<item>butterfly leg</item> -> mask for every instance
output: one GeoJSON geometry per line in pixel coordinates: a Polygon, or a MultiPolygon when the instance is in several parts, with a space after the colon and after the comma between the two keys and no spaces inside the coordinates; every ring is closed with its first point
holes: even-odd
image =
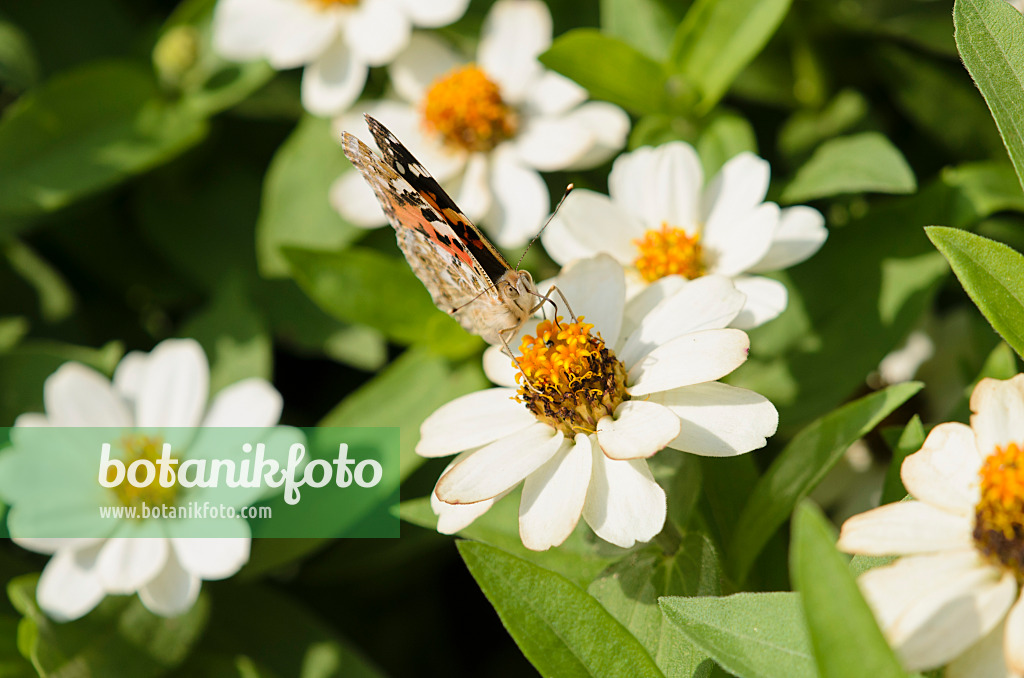
{"type": "Polygon", "coordinates": [[[511,358],[519,371],[523,376],[525,382],[528,388],[535,393],[541,394],[541,391],[534,386],[511,349],[506,338],[506,334],[510,337],[514,336],[517,331],[522,327],[522,323],[499,331],[498,336],[503,345],[503,352],[511,358]]]}
{"type": "Polygon", "coordinates": [[[551,293],[557,292],[570,316],[573,322],[577,322],[577,318],[562,291],[557,286],[553,285],[546,294],[541,297],[539,302],[530,311],[531,314],[542,308],[545,303],[552,303],[555,307],[555,323],[558,324],[557,309],[557,305],[551,298],[551,293]]]}

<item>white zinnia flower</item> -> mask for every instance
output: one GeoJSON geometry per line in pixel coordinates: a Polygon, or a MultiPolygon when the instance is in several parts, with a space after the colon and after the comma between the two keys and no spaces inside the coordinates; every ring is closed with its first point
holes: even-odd
{"type": "Polygon", "coordinates": [[[357,99],[366,81],[368,67],[388,64],[409,42],[413,26],[438,27],[452,23],[464,14],[470,0],[219,0],[214,15],[214,47],[225,58],[240,61],[266,58],[275,69],[286,69],[304,66],[301,91],[302,103],[307,110],[317,115],[335,115],[345,110],[357,99]]]}
{"type": "Polygon", "coordinates": [[[907,457],[901,468],[902,481],[915,500],[883,506],[848,520],[843,526],[838,546],[849,553],[904,556],[891,564],[868,571],[858,581],[885,634],[909,671],[925,671],[948,664],[946,676],[989,678],[1024,675],[1024,600],[1019,589],[1024,576],[1024,374],[1008,380],[983,379],[971,396],[971,427],[958,423],[941,423],[930,432],[921,450],[907,457]]]}
{"type": "MultiPolygon", "coordinates": [[[[63,484],[82,492],[53,497],[55,481],[36,493],[33,489],[47,474],[56,472],[28,448],[0,456],[0,492],[13,503],[9,519],[13,541],[35,552],[53,554],[42,573],[36,593],[41,609],[58,621],[77,619],[92,610],[107,594],[130,594],[137,591],[145,606],[159,615],[172,616],[188,611],[198,596],[202,579],[223,579],[237,572],[248,559],[251,539],[248,523],[241,518],[221,520],[217,530],[234,532],[238,537],[198,538],[179,536],[198,533],[192,520],[123,520],[107,538],[58,538],[18,537],[19,526],[38,519],[52,519],[55,502],[70,520],[99,520],[97,502],[118,503],[115,490],[100,487],[96,481],[98,457],[70,460],[72,480],[63,484]]],[[[131,352],[118,365],[112,383],[95,370],[75,362],[65,363],[44,382],[45,414],[23,414],[17,418],[11,435],[17,449],[18,427],[144,427],[153,431],[173,427],[269,427],[277,423],[282,409],[281,395],[265,379],[249,378],[224,388],[208,405],[209,367],[200,344],[190,339],[163,340],[151,353],[131,352]]],[[[213,497],[206,488],[189,488],[190,501],[213,497]]],[[[121,430],[109,433],[112,442],[123,439],[121,430]]]]}
{"type": "MultiPolygon", "coordinates": [[[[485,225],[498,245],[518,248],[537,233],[550,208],[549,190],[538,172],[591,167],[607,160],[624,145],[629,129],[629,118],[623,110],[606,102],[586,102],[586,91],[565,77],[545,69],[536,58],[552,44],[552,20],[547,6],[537,0],[499,0],[491,9],[484,24],[475,64],[469,64],[437,38],[422,33],[414,36],[408,49],[396,58],[389,71],[397,94],[407,102],[383,101],[368,105],[365,110],[386,125],[450,193],[471,220],[485,225]]],[[[387,222],[371,191],[357,172],[346,172],[331,189],[331,202],[350,223],[365,227],[380,227],[387,222]]],[[[336,128],[368,140],[361,114],[338,118],[336,128]]]]}
{"type": "Polygon", "coordinates": [[[676,278],[657,282],[626,305],[624,274],[612,258],[601,256],[568,266],[556,281],[577,314],[586,319],[579,324],[563,319],[558,329],[545,320],[537,328],[538,341],[524,343],[517,356],[534,388],[517,387],[512,361],[495,346],[485,354],[485,371],[499,387],[463,396],[443,406],[424,421],[416,453],[430,458],[460,453],[439,480],[430,499],[442,533],[454,533],[464,528],[522,481],[519,521],[521,539],[529,549],[542,550],[563,543],[582,517],[600,538],[624,548],[651,539],[661,531],[666,517],[666,497],[649,470],[646,459],[666,447],[707,456],[734,456],[762,447],[777,428],[778,414],[772,403],[758,393],[716,382],[746,360],[749,341],[744,331],[725,328],[743,305],[744,298],[725,277],[709,276],[684,286],[676,278]]]}
{"type": "Polygon", "coordinates": [[[751,328],[778,316],[786,307],[788,294],[784,285],[768,278],[749,274],[783,269],[809,257],[821,247],[827,236],[822,215],[812,207],[800,206],[781,209],[774,203],[764,202],[769,183],[769,163],[748,152],[732,158],[706,186],[700,161],[692,146],[679,140],[656,148],[644,147],[616,159],[609,177],[609,197],[587,190],[573,191],[541,237],[547,251],[559,264],[605,251],[628,269],[631,294],[647,283],[675,273],[690,279],[711,273],[732,278],[737,288],[747,296],[747,304],[734,323],[734,327],[751,328]]]}

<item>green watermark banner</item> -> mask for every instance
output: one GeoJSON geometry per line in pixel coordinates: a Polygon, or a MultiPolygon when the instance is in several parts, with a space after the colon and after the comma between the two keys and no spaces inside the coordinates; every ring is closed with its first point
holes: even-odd
{"type": "Polygon", "coordinates": [[[0,428],[0,500],[6,507],[6,527],[11,537],[27,539],[134,537],[271,537],[278,538],[399,537],[399,428],[378,427],[275,428],[105,428],[33,427],[0,428]]]}

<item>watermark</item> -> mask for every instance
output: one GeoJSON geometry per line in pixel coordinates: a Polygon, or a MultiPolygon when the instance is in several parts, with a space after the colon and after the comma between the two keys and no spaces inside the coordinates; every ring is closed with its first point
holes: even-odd
{"type": "Polygon", "coordinates": [[[52,427],[0,429],[0,440],[9,439],[9,444],[0,447],[0,499],[10,507],[5,520],[12,537],[110,537],[129,524],[156,523],[165,526],[168,535],[182,537],[233,537],[248,531],[252,536],[319,538],[342,537],[398,537],[399,434],[397,428],[300,428],[279,426],[267,428],[70,428],[52,427]]]}

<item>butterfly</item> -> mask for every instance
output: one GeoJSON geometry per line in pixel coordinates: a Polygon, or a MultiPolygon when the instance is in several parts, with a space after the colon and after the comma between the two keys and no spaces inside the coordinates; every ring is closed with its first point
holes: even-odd
{"type": "Polygon", "coordinates": [[[377,155],[353,134],[343,133],[343,152],[371,187],[395,231],[398,244],[414,272],[427,288],[436,306],[451,315],[468,331],[482,337],[491,344],[502,344],[511,356],[507,341],[549,297],[539,293],[530,273],[514,269],[480,230],[474,226],[437,182],[398,139],[380,122],[366,113],[365,119],[382,156],[377,155]]]}

